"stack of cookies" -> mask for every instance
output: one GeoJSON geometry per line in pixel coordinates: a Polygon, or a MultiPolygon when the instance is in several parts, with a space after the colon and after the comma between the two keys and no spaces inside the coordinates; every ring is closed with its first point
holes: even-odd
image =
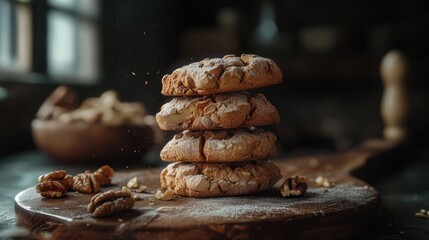
{"type": "Polygon", "coordinates": [[[156,115],[156,119],[161,129],[168,130],[183,131],[174,136],[164,147],[161,151],[160,156],[162,160],[172,162],[161,172],[161,186],[165,189],[172,189],[178,195],[194,197],[211,197],[241,195],[259,192],[272,187],[281,177],[279,168],[267,159],[274,155],[276,136],[271,132],[259,127],[277,124],[280,118],[277,109],[261,94],[251,94],[243,91],[280,83],[282,79],[282,74],[279,68],[272,60],[254,55],[244,54],[240,56],[227,55],[222,58],[205,59],[176,69],[171,75],[165,75],[162,80],[162,94],[168,96],[175,96],[172,100],[161,107],[161,111],[156,115]]]}

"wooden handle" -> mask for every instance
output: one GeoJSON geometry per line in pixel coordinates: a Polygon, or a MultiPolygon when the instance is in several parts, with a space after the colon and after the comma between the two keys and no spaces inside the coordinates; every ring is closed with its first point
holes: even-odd
{"type": "Polygon", "coordinates": [[[406,117],[408,109],[407,108],[407,97],[405,89],[405,79],[407,72],[407,61],[404,55],[397,50],[393,50],[386,54],[381,63],[380,73],[384,84],[384,91],[381,104],[381,113],[385,126],[383,133],[385,139],[392,141],[400,141],[405,139],[407,135],[407,132],[405,128],[406,117]]]}

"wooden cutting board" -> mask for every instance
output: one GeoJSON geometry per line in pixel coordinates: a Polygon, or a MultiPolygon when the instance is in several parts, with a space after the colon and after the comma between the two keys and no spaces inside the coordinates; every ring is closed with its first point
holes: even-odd
{"type": "Polygon", "coordinates": [[[15,199],[15,209],[18,224],[32,229],[33,237],[51,237],[55,239],[134,239],[138,238],[159,239],[217,239],[221,238],[240,239],[345,239],[362,237],[370,231],[380,212],[380,200],[377,191],[366,183],[350,175],[351,171],[357,171],[373,162],[380,162],[379,157],[395,149],[397,145],[381,140],[367,141],[355,149],[339,154],[320,156],[311,156],[289,159],[281,159],[274,162],[281,168],[284,178],[297,174],[306,175],[309,181],[309,189],[302,198],[281,198],[278,188],[283,179],[272,189],[266,192],[248,196],[200,199],[195,198],[179,197],[171,201],[160,201],[155,199],[153,194],[159,187],[159,168],[118,172],[113,179],[114,185],[101,190],[120,189],[132,177],[137,176],[140,182],[148,186],[150,193],[146,194],[144,200],[137,202],[132,210],[111,217],[100,219],[92,218],[86,211],[86,206],[93,195],[70,192],[67,197],[58,199],[48,199],[40,197],[33,187],[19,193],[15,199]],[[314,180],[320,175],[334,180],[336,184],[331,188],[316,187],[314,180]]]}

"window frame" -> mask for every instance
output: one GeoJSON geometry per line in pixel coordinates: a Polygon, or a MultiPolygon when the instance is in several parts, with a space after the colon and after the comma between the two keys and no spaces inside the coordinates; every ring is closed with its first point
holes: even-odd
{"type": "MultiPolygon", "coordinates": [[[[90,79],[85,77],[81,77],[77,75],[63,76],[50,76],[48,69],[48,13],[51,11],[57,11],[73,17],[78,21],[86,21],[95,26],[97,36],[101,40],[102,35],[101,26],[101,11],[97,12],[96,16],[74,10],[67,9],[49,4],[47,0],[30,0],[26,1],[12,0],[5,0],[15,4],[21,4],[28,5],[31,12],[31,27],[32,35],[30,53],[31,51],[31,59],[28,71],[23,71],[22,69],[10,68],[0,66],[0,83],[5,82],[18,82],[29,83],[52,84],[58,84],[81,85],[85,86],[98,85],[101,83],[101,74],[103,66],[102,57],[102,42],[98,40],[96,54],[98,73],[95,77],[90,79]]],[[[96,0],[98,5],[98,9],[102,9],[102,1],[96,0]]]]}

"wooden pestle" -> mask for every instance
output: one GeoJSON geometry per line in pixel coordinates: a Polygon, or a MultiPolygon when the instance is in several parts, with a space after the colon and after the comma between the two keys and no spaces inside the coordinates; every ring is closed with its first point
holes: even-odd
{"type": "Polygon", "coordinates": [[[407,132],[405,126],[408,108],[407,105],[408,101],[405,86],[405,79],[408,67],[406,58],[399,50],[393,50],[388,52],[382,60],[380,70],[381,75],[384,85],[384,91],[381,104],[381,113],[385,126],[383,133],[385,139],[391,141],[403,141],[407,136],[407,132]]]}

